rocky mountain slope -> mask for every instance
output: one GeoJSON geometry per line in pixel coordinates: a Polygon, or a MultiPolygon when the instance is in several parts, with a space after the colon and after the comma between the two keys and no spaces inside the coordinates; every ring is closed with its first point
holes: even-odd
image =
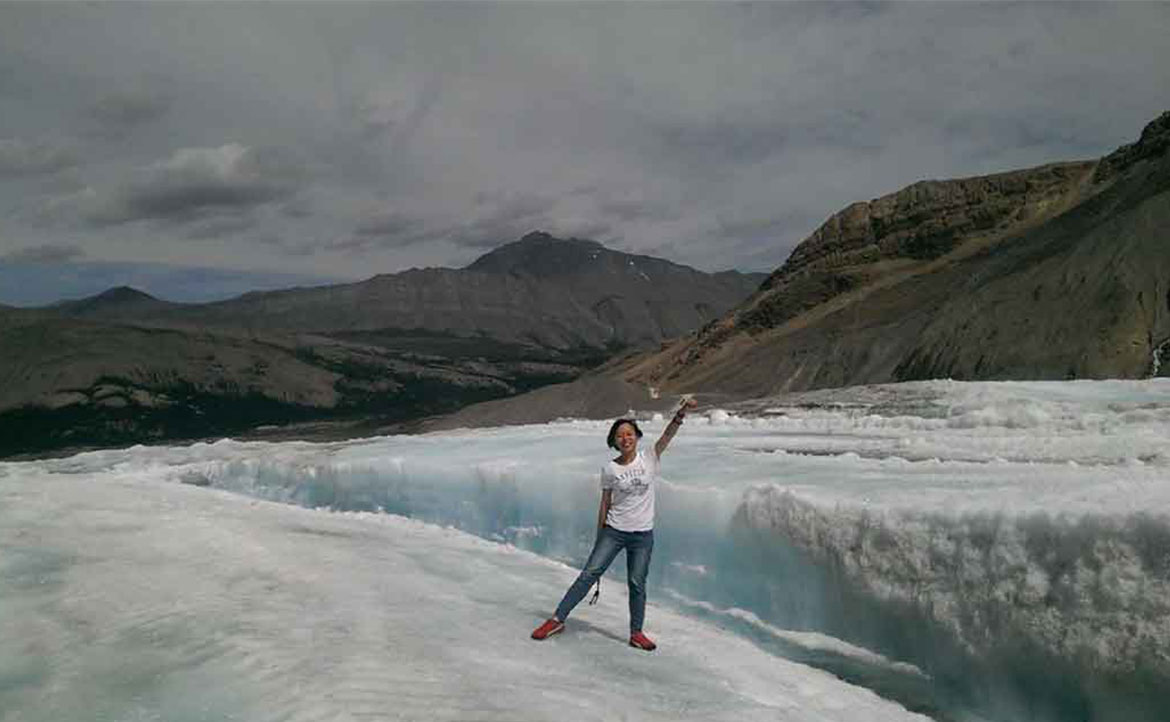
{"type": "Polygon", "coordinates": [[[644,347],[713,319],[747,296],[764,275],[708,274],[661,260],[611,251],[596,243],[532,234],[484,256],[469,269],[430,269],[377,277],[357,284],[253,294],[215,304],[174,304],[128,288],[112,289],[97,296],[38,309],[0,309],[0,455],[79,446],[236,434],[263,426],[282,426],[268,433],[296,436],[366,433],[487,399],[503,397],[574,378],[620,349],[644,347]]]}
{"type": "Polygon", "coordinates": [[[1147,126],[1139,140],[1094,163],[1061,164],[981,178],[921,183],[866,204],[856,204],[827,220],[746,304],[662,353],[637,363],[629,372],[648,383],[754,393],[941,377],[964,379],[1140,377],[1150,371],[1154,351],[1170,337],[1170,143],[1169,112],[1147,126]]]}
{"type": "Polygon", "coordinates": [[[587,403],[569,386],[546,387],[533,395],[466,409],[448,424],[538,420],[548,408],[559,408],[558,415],[619,413],[639,390],[654,388],[660,393],[699,392],[737,398],[828,387],[932,378],[997,379],[1137,378],[1169,368],[1155,360],[1170,341],[1170,111],[1149,124],[1136,141],[1097,161],[1062,163],[976,178],[921,182],[872,201],[852,204],[831,217],[799,246],[750,299],[721,318],[655,352],[633,356],[599,369],[596,377],[579,381],[595,389],[587,403]],[[603,386],[615,397],[611,403],[599,400],[603,386]]]}

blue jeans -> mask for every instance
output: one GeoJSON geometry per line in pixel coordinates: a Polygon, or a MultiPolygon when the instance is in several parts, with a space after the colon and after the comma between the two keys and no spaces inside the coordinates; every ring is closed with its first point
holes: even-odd
{"type": "Polygon", "coordinates": [[[642,630],[646,600],[646,580],[653,547],[653,531],[633,532],[620,531],[606,525],[601,529],[586,565],[558,605],[555,616],[563,622],[608,568],[621,549],[626,549],[631,634],[642,630]]]}

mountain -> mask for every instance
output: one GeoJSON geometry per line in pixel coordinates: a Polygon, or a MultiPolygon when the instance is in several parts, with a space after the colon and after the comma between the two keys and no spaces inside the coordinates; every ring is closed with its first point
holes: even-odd
{"type": "Polygon", "coordinates": [[[820,388],[934,378],[997,379],[1138,378],[1170,367],[1155,360],[1170,343],[1170,115],[1168,111],[1147,126],[1137,141],[1095,161],[1062,163],[974,178],[921,182],[875,200],[851,204],[824,222],[749,299],[720,318],[658,350],[617,360],[576,383],[593,389],[586,398],[569,385],[543,388],[531,395],[466,409],[444,423],[465,424],[539,420],[553,407],[561,414],[612,415],[650,387],[662,394],[693,392],[739,398],[820,388]]]}
{"type": "Polygon", "coordinates": [[[765,275],[709,274],[658,259],[615,252],[591,241],[563,240],[536,232],[483,256],[467,269],[426,269],[376,277],[360,283],[249,294],[220,303],[171,304],[130,288],[114,288],[97,296],[38,309],[0,309],[0,455],[85,446],[248,433],[265,426],[264,434],[335,436],[372,433],[483,400],[508,396],[572,379],[622,349],[644,349],[717,317],[749,294],[765,275]]]}
{"type": "Polygon", "coordinates": [[[79,318],[94,318],[108,320],[115,320],[123,318],[135,318],[164,311],[179,305],[169,302],[163,301],[131,287],[119,286],[105,291],[99,294],[83,299],[58,302],[48,308],[59,314],[79,318]]]}
{"type": "MultiPolygon", "coordinates": [[[[652,345],[687,332],[720,315],[753,292],[765,274],[708,274],[660,259],[612,251],[593,241],[557,238],[537,231],[488,253],[464,269],[430,268],[376,276],[358,283],[253,293],[217,303],[158,306],[140,305],[131,313],[123,306],[89,302],[83,317],[134,321],[155,326],[229,330],[251,334],[280,333],[316,334],[377,344],[399,344],[401,337],[419,329],[424,337],[444,336],[466,339],[488,339],[541,355],[575,353],[606,356],[612,349],[652,345]]],[[[57,309],[70,316],[80,315],[71,307],[57,309]]]]}
{"type": "Polygon", "coordinates": [[[753,394],[847,385],[946,377],[960,379],[1040,379],[1140,377],[1151,371],[1153,354],[1170,336],[1170,153],[1170,112],[1148,125],[1139,140],[1095,162],[1060,164],[979,178],[917,184],[866,204],[856,204],[835,215],[802,244],[752,298],[720,320],[632,368],[633,375],[648,382],[753,394]]]}

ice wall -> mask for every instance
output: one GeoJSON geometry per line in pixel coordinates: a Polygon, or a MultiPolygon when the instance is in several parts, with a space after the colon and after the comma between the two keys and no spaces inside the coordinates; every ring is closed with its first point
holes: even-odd
{"type": "Polygon", "coordinates": [[[789,491],[773,486],[761,486],[747,493],[743,511],[748,524],[774,533],[845,575],[878,600],[910,605],[947,630],[971,653],[983,656],[1032,646],[1057,658],[1073,660],[1086,671],[1125,676],[1140,671],[1170,678],[1170,527],[1164,517],[1143,513],[1122,516],[1031,513],[1023,515],[984,512],[958,513],[882,510],[848,506],[825,508],[802,501],[789,491]]]}
{"type": "Polygon", "coordinates": [[[1103,382],[971,384],[936,383],[907,389],[862,389],[806,399],[796,407],[773,407],[793,436],[759,449],[803,467],[801,478],[747,489],[738,517],[746,527],[806,555],[822,571],[826,596],[849,598],[826,623],[834,633],[910,659],[964,689],[960,695],[993,700],[979,709],[996,719],[1161,720],[1170,697],[1170,467],[1167,456],[1168,402],[1165,382],[1103,382]],[[841,479],[825,478],[834,469],[809,459],[835,458],[841,479]],[[823,425],[821,438],[802,438],[812,419],[823,425]]]}

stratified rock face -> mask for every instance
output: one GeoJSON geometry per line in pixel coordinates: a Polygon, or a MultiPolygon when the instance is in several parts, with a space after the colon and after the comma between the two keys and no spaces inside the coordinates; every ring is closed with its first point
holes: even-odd
{"type": "Polygon", "coordinates": [[[941,377],[964,379],[1039,379],[1139,377],[1149,372],[1155,352],[1170,335],[1170,112],[1146,126],[1139,140],[1095,162],[1064,163],[978,178],[922,182],[870,202],[853,204],[828,219],[744,305],[663,351],[626,365],[623,378],[670,390],[748,394],[941,377]]]}
{"type": "Polygon", "coordinates": [[[779,271],[765,285],[773,286],[803,271],[895,258],[929,259],[939,257],[975,234],[1005,227],[1042,214],[1069,194],[1093,166],[1091,162],[1046,165],[1040,168],[965,179],[941,181],[922,181],[897,192],[869,202],[857,203],[834,215],[797,248],[779,271]]]}
{"type": "Polygon", "coordinates": [[[866,272],[863,266],[884,261],[905,260],[920,261],[936,259],[981,236],[996,234],[1052,215],[1053,211],[1065,207],[1094,167],[1092,161],[1049,165],[1032,169],[966,179],[919,182],[897,192],[869,202],[855,203],[835,214],[795,249],[784,265],[765,281],[755,308],[741,320],[754,328],[771,328],[839,294],[863,285],[885,271],[866,272]]]}

